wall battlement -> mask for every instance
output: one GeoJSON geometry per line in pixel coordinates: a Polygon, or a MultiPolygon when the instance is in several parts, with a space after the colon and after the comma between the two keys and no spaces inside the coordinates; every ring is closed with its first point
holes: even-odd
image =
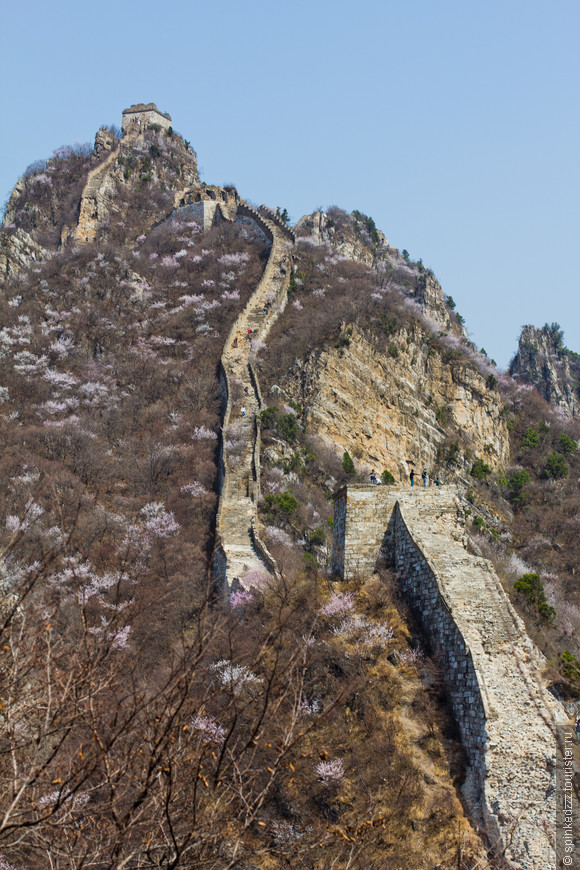
{"type": "Polygon", "coordinates": [[[527,635],[489,561],[470,555],[465,548],[458,489],[454,487],[379,487],[369,485],[344,487],[335,496],[332,567],[334,573],[345,580],[356,574],[371,575],[380,557],[396,569],[403,593],[421,623],[432,649],[438,651],[449,695],[469,764],[463,793],[473,813],[512,870],[551,870],[555,868],[556,790],[557,723],[565,718],[560,706],[545,689],[540,673],[546,663],[527,635]]]}
{"type": "Polygon", "coordinates": [[[172,125],[172,120],[169,114],[161,112],[154,103],[144,104],[140,102],[122,111],[122,131],[126,133],[142,130],[155,124],[162,129],[169,129],[172,125]]]}

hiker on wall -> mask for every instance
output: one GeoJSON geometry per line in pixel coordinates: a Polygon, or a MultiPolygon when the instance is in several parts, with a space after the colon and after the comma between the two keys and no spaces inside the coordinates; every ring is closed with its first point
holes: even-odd
{"type": "Polygon", "coordinates": [[[415,474],[414,470],[411,470],[409,477],[410,477],[410,484],[412,488],[414,485],[414,480],[415,474]]]}

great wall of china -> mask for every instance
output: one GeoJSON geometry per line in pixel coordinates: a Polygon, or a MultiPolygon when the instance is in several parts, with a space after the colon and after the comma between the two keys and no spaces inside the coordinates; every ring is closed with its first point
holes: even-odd
{"type": "Polygon", "coordinates": [[[545,689],[541,674],[546,662],[530,640],[489,561],[469,554],[465,546],[458,491],[455,487],[403,489],[362,485],[344,487],[335,497],[332,569],[342,579],[372,574],[380,557],[397,571],[403,593],[420,622],[433,652],[438,655],[470,768],[462,792],[472,812],[510,868],[548,870],[556,867],[555,839],[557,806],[556,771],[558,748],[558,725],[566,719],[563,709],[545,689]]]}
{"type": "MultiPolygon", "coordinates": [[[[438,653],[470,766],[463,790],[467,804],[510,870],[555,870],[557,723],[565,717],[559,705],[544,688],[541,673],[545,661],[529,639],[490,563],[467,553],[460,517],[458,493],[453,487],[407,490],[391,487],[350,486],[336,494],[332,571],[342,579],[373,574],[378,558],[385,558],[398,573],[403,593],[419,619],[433,651],[438,653]]],[[[264,407],[252,358],[285,306],[292,267],[293,233],[278,217],[264,208],[255,211],[232,190],[198,185],[175,193],[174,209],[189,208],[205,228],[217,220],[252,219],[272,244],[267,265],[254,293],[230,330],[220,359],[224,402],[220,491],[213,570],[215,577],[226,589],[241,582],[253,568],[276,573],[276,564],[258,535],[257,507],[260,490],[260,410],[264,407]]],[[[91,173],[82,196],[77,241],[92,241],[98,220],[99,187],[106,184],[107,171],[117,152],[113,152],[91,173]]],[[[143,124],[157,120],[150,105],[143,107],[143,124]]],[[[123,126],[136,123],[132,114],[123,126]]]]}

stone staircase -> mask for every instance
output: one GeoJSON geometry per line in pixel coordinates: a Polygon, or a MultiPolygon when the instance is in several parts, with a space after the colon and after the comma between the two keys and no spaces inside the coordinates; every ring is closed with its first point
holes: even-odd
{"type": "Polygon", "coordinates": [[[104,196],[103,185],[109,168],[119,155],[120,145],[118,145],[109,153],[105,160],[89,172],[81,197],[79,219],[73,237],[75,242],[85,243],[94,241],[97,232],[102,202],[104,196]]]}
{"type": "Polygon", "coordinates": [[[243,579],[252,569],[265,568],[275,573],[276,569],[274,560],[259,537],[256,524],[257,506],[260,490],[260,426],[259,415],[263,403],[253,362],[259,346],[286,305],[291,268],[291,242],[287,233],[283,232],[274,220],[240,200],[237,211],[238,216],[252,218],[272,243],[269,259],[259,284],[233,325],[224,347],[221,362],[228,397],[223,423],[223,477],[217,519],[217,543],[213,569],[230,587],[236,580],[243,585],[243,579]],[[233,401],[234,393],[242,398],[233,401]]]}

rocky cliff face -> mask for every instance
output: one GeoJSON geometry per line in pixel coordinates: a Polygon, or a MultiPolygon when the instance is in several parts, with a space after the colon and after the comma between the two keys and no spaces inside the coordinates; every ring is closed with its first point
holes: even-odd
{"type": "Polygon", "coordinates": [[[42,261],[50,255],[49,251],[34,241],[30,235],[23,229],[16,229],[11,232],[3,233],[0,242],[0,275],[8,276],[19,272],[27,267],[32,263],[42,261]]]}
{"type": "Polygon", "coordinates": [[[487,388],[485,376],[464,363],[447,363],[427,344],[427,337],[419,325],[400,331],[385,354],[357,329],[353,330],[348,348],[328,347],[296,362],[280,386],[289,397],[303,406],[309,431],[318,433],[326,443],[347,450],[363,464],[392,472],[398,482],[405,482],[412,468],[447,477],[457,474],[476,457],[483,457],[492,467],[505,463],[509,454],[509,434],[502,412],[502,404],[498,391],[487,388]],[[455,442],[460,446],[454,466],[447,465],[449,451],[455,442]]]}
{"type": "Polygon", "coordinates": [[[519,340],[517,353],[510,365],[509,372],[512,376],[535,386],[549,403],[563,409],[571,415],[577,417],[580,413],[580,362],[563,345],[563,335],[557,323],[537,329],[531,325],[524,326],[519,340]]]}

